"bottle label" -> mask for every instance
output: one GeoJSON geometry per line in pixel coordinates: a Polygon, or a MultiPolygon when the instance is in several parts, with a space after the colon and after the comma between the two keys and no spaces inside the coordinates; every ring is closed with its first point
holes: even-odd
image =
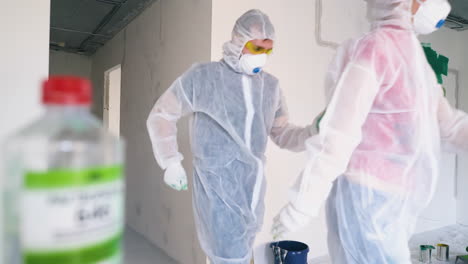
{"type": "Polygon", "coordinates": [[[44,172],[27,172],[24,179],[21,206],[21,241],[23,256],[23,263],[28,264],[63,264],[67,263],[80,264],[96,264],[111,263],[111,260],[119,257],[124,223],[124,190],[122,166],[116,166],[74,170],[56,170],[44,172]]]}

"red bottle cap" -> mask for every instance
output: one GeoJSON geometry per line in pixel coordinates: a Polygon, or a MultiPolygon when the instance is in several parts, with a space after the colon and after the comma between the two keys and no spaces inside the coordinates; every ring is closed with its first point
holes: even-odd
{"type": "Polygon", "coordinates": [[[83,78],[72,76],[50,76],[48,80],[44,81],[43,85],[43,89],[42,102],[47,105],[90,105],[92,100],[91,101],[92,93],[91,82],[88,80],[83,78]]]}

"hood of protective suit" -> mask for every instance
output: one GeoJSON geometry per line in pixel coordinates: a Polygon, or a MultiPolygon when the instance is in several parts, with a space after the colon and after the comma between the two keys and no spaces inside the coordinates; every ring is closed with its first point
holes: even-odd
{"type": "Polygon", "coordinates": [[[412,0],[365,0],[368,5],[368,17],[371,23],[373,28],[384,26],[393,26],[398,27],[404,29],[413,29],[411,8],[412,6],[412,0]]]}
{"type": "Polygon", "coordinates": [[[251,40],[258,39],[268,39],[275,40],[275,29],[268,16],[259,10],[254,9],[248,11],[244,14],[236,21],[232,34],[232,39],[224,44],[223,49],[223,57],[225,62],[236,72],[242,72],[239,62],[242,51],[246,43],[251,40]]]}

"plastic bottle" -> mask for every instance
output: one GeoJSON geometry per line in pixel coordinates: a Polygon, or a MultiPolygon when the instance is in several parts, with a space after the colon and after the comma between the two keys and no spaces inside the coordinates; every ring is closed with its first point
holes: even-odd
{"type": "Polygon", "coordinates": [[[9,138],[4,146],[4,200],[4,263],[13,264],[111,264],[122,263],[121,246],[124,222],[124,184],[123,155],[124,143],[104,129],[100,122],[90,113],[91,97],[91,85],[88,80],[69,76],[56,76],[44,82],[42,101],[45,107],[45,112],[40,118],[9,138]]]}

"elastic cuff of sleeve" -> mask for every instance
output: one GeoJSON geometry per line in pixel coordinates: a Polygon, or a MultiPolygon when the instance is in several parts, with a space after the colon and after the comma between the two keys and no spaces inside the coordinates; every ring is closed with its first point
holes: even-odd
{"type": "Polygon", "coordinates": [[[295,210],[311,217],[315,217],[319,215],[321,207],[324,205],[332,188],[332,184],[322,179],[317,181],[312,184],[316,185],[311,190],[303,191],[305,192],[300,192],[295,201],[290,201],[295,210]]]}
{"type": "Polygon", "coordinates": [[[311,124],[313,125],[310,125],[307,127],[309,131],[310,137],[317,135],[319,133],[318,128],[315,124],[311,124]]]}
{"type": "Polygon", "coordinates": [[[180,153],[178,156],[170,158],[166,160],[161,164],[163,166],[161,166],[163,170],[165,170],[171,165],[176,163],[180,163],[183,159],[183,157],[180,153]]]}

